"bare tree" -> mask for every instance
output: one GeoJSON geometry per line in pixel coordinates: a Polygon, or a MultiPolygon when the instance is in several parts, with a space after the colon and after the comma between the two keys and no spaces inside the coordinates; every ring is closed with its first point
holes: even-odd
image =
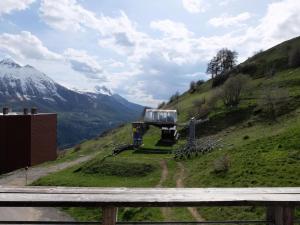
{"type": "Polygon", "coordinates": [[[230,77],[224,84],[221,88],[220,95],[222,99],[225,106],[229,107],[238,105],[240,101],[240,97],[243,90],[244,90],[248,83],[249,79],[246,75],[235,75],[237,76],[230,77]]]}
{"type": "Polygon", "coordinates": [[[211,74],[212,78],[213,79],[218,76],[231,70],[236,65],[237,57],[238,53],[225,48],[220,50],[219,50],[217,54],[211,60],[208,64],[207,67],[207,71],[205,71],[209,74],[211,74]]]}
{"type": "Polygon", "coordinates": [[[258,102],[258,106],[262,109],[263,113],[264,116],[273,121],[277,121],[276,120],[280,112],[281,106],[288,102],[289,98],[289,94],[287,90],[285,89],[280,88],[276,87],[270,87],[272,88],[267,88],[263,91],[260,99],[258,102]]]}

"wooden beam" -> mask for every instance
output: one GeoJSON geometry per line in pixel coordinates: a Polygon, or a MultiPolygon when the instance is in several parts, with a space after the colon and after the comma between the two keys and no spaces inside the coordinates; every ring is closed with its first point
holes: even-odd
{"type": "Polygon", "coordinates": [[[102,225],[115,225],[117,221],[117,208],[115,207],[103,207],[102,210],[102,225]]]}
{"type": "Polygon", "coordinates": [[[268,224],[280,225],[293,225],[294,223],[294,214],[295,210],[294,207],[290,206],[273,206],[267,208],[267,215],[266,213],[267,218],[265,218],[269,221],[271,221],[272,222],[267,224],[270,225],[268,224]]]}

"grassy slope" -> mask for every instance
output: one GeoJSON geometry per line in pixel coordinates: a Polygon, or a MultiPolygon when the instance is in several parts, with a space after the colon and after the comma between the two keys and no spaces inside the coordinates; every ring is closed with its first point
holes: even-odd
{"type": "MultiPolygon", "coordinates": [[[[223,122],[215,124],[223,128],[213,134],[214,138],[222,139],[224,143],[223,147],[200,157],[183,161],[187,171],[185,183],[189,187],[230,187],[273,186],[300,186],[300,111],[299,107],[300,89],[300,69],[280,71],[273,77],[252,80],[249,89],[241,103],[239,109],[247,109],[255,105],[262,90],[270,86],[284,87],[288,90],[291,97],[290,104],[295,109],[288,114],[281,116],[276,124],[260,121],[257,117],[253,116],[237,123],[228,123],[228,110],[221,105],[210,115],[212,121],[218,119],[223,122]],[[226,154],[230,161],[230,167],[228,172],[216,174],[213,170],[215,160],[226,154]]],[[[94,152],[99,152],[97,157],[91,162],[68,169],[41,179],[35,184],[45,185],[90,186],[100,186],[155,187],[160,179],[159,161],[163,159],[167,160],[169,171],[167,179],[163,185],[167,187],[174,187],[178,169],[177,165],[170,154],[145,154],[147,151],[129,151],[108,159],[112,164],[116,161],[121,162],[137,162],[153,165],[156,169],[144,177],[106,176],[95,174],[86,175],[80,172],[75,172],[78,168],[99,163],[105,155],[109,154],[115,144],[130,143],[130,125],[125,126],[109,133],[103,137],[83,143],[79,151],[70,150],[61,160],[71,159],[83,154],[94,152]]],[[[220,219],[225,217],[232,219],[256,219],[263,216],[263,210],[259,208],[248,208],[208,208],[200,209],[201,215],[208,219],[220,219]]],[[[194,110],[194,101],[210,94],[210,82],[206,82],[196,93],[191,94],[187,92],[181,96],[178,103],[169,104],[167,108],[177,108],[179,112],[179,122],[185,122],[194,110]]],[[[162,219],[162,215],[158,209],[140,209],[122,209],[120,213],[121,220],[153,220],[162,219]]],[[[145,143],[144,149],[157,150],[171,150],[177,147],[159,147],[155,145],[159,136],[159,130],[152,127],[147,133],[144,139],[145,143]]],[[[71,214],[80,220],[95,219],[99,217],[93,210],[79,209],[67,209],[71,214]]],[[[178,220],[185,219],[191,220],[190,216],[185,209],[174,209],[171,216],[178,220]]],[[[274,57],[277,53],[273,50],[263,57],[274,57]]],[[[198,133],[204,129],[200,127],[198,133]]],[[[182,139],[180,144],[185,143],[182,139]]]]}

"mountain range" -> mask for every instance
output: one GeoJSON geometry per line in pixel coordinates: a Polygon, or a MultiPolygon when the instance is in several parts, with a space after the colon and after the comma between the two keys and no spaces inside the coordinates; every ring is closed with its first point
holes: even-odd
{"type": "Polygon", "coordinates": [[[29,65],[22,66],[11,59],[5,59],[0,62],[0,105],[10,107],[15,111],[19,111],[26,107],[37,107],[39,112],[56,112],[58,115],[58,146],[63,147],[70,146],[82,141],[96,136],[107,130],[126,122],[132,121],[138,118],[141,114],[144,107],[130,102],[117,94],[112,94],[110,90],[104,86],[96,86],[94,92],[87,92],[71,90],[57,83],[40,71],[29,65]]]}

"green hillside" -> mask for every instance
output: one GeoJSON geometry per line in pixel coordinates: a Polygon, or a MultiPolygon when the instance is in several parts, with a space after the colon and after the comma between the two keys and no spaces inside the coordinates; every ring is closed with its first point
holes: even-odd
{"type": "MultiPolygon", "coordinates": [[[[131,126],[127,125],[109,132],[101,137],[86,142],[69,150],[60,160],[68,160],[84,154],[97,153],[96,157],[90,161],[43,178],[37,181],[35,185],[89,186],[106,187],[174,187],[178,186],[193,187],[215,187],[300,186],[300,68],[288,66],[291,51],[300,47],[300,38],[296,38],[254,56],[238,66],[238,70],[234,71],[229,75],[233,77],[243,72],[248,77],[247,86],[242,93],[239,105],[232,107],[226,107],[220,97],[216,94],[221,87],[211,88],[211,80],[197,86],[194,91],[188,91],[180,96],[178,100],[168,103],[164,108],[179,110],[179,123],[187,122],[192,116],[199,117],[209,117],[209,122],[197,126],[197,135],[200,140],[218,140],[221,144],[210,152],[174,161],[174,156],[171,152],[182,147],[186,141],[187,130],[184,126],[180,128],[181,138],[175,146],[158,146],[160,130],[151,126],[144,138],[145,145],[140,149],[125,151],[116,156],[107,157],[117,145],[131,143],[131,126]],[[273,93],[273,103],[276,113],[271,117],[267,107],[269,93],[273,93]],[[214,104],[208,104],[214,98],[214,104]]],[[[192,220],[196,218],[186,209],[171,209],[167,212],[159,209],[140,208],[136,209],[125,208],[120,210],[118,219],[122,221],[133,220],[141,221],[166,220],[192,220]]],[[[260,219],[264,217],[264,211],[260,208],[250,207],[240,208],[201,208],[197,210],[201,217],[209,220],[228,219],[260,219]]],[[[95,216],[94,209],[71,209],[66,209],[73,216],[80,220],[91,220],[100,219],[95,216]]]]}

